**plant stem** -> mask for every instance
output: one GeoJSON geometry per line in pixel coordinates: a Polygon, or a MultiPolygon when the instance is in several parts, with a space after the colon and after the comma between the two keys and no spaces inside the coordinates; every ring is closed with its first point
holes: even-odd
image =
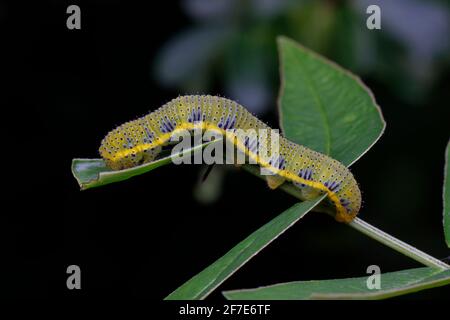
{"type": "Polygon", "coordinates": [[[391,248],[427,266],[437,268],[444,270],[449,269],[450,266],[439,260],[396,238],[373,226],[359,218],[355,218],[353,221],[348,224],[351,227],[391,248]]]}
{"type": "MultiPolygon", "coordinates": [[[[427,266],[443,270],[450,269],[450,266],[441,261],[394,237],[358,218],[356,218],[351,222],[347,224],[347,225],[375,240],[395,250],[400,253],[413,259],[427,266]]],[[[284,184],[279,187],[286,192],[301,200],[303,200],[300,189],[291,184],[284,184]]],[[[243,169],[260,178],[265,180],[265,177],[260,175],[258,167],[244,164],[243,169]]],[[[324,207],[316,207],[319,211],[324,212],[332,216],[335,215],[331,212],[324,207]]]]}

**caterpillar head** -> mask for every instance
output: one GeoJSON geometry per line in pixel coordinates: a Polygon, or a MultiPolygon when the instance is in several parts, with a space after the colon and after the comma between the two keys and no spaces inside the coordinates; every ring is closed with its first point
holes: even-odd
{"type": "Polygon", "coordinates": [[[147,162],[153,161],[162,148],[158,146],[151,148],[150,144],[149,144],[140,140],[143,140],[131,130],[133,128],[132,123],[127,123],[109,132],[102,141],[99,150],[100,155],[104,160],[108,167],[114,170],[121,170],[137,166],[147,162]]]}

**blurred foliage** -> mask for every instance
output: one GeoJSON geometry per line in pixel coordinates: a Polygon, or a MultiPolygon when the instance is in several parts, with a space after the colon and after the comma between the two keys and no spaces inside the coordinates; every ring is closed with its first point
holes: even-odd
{"type": "Polygon", "coordinates": [[[225,169],[221,166],[214,166],[214,164],[212,168],[209,166],[204,166],[204,167],[195,186],[194,185],[193,194],[194,198],[200,203],[204,205],[210,205],[215,203],[219,199],[222,194],[222,188],[225,176],[225,169]]]}
{"type": "Polygon", "coordinates": [[[318,1],[303,0],[181,0],[183,11],[193,20],[192,25],[170,39],[160,51],[153,67],[158,82],[165,86],[174,88],[184,93],[195,93],[212,92],[216,86],[223,87],[227,97],[238,101],[257,114],[266,112],[275,100],[277,85],[277,72],[275,38],[278,34],[285,35],[324,55],[363,77],[370,77],[387,86],[402,101],[414,104],[424,100],[443,66],[449,66],[449,3],[444,1],[399,0],[318,1]],[[375,3],[381,7],[381,30],[367,30],[366,25],[366,7],[375,3]]]}

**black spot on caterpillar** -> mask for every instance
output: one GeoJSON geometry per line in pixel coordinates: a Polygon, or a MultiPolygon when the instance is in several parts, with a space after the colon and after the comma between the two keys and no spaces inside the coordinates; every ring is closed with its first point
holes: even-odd
{"type": "Polygon", "coordinates": [[[224,98],[206,95],[179,96],[155,111],[139,119],[125,123],[108,133],[102,142],[99,150],[100,154],[110,168],[116,170],[133,167],[154,160],[161,150],[162,146],[167,144],[176,130],[193,130],[199,127],[204,130],[210,129],[218,131],[235,144],[236,148],[245,153],[255,160],[258,165],[273,171],[276,175],[266,177],[268,184],[273,190],[288,180],[301,189],[304,199],[313,199],[322,194],[327,194],[328,199],[336,207],[336,217],[338,221],[349,222],[358,214],[361,204],[361,195],[356,181],[348,169],[341,163],[327,156],[292,142],[281,136],[279,138],[279,152],[276,158],[267,158],[260,156],[256,150],[256,143],[247,137],[236,136],[233,132],[237,129],[255,129],[257,134],[260,129],[271,130],[267,125],[255,117],[243,107],[234,101],[224,98]]]}

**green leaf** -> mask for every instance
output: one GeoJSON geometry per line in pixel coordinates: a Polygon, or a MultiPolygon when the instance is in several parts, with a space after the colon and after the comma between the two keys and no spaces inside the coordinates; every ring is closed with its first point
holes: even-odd
{"type": "Polygon", "coordinates": [[[449,163],[450,157],[450,140],[447,145],[445,159],[444,179],[443,196],[443,207],[444,205],[443,218],[444,232],[447,245],[450,249],[450,167],[449,163]]]}
{"type": "Polygon", "coordinates": [[[280,299],[287,300],[320,299],[382,299],[419,291],[431,288],[442,286],[450,283],[450,270],[440,271],[433,268],[428,267],[424,268],[419,268],[381,274],[381,289],[368,289],[367,284],[368,276],[356,278],[326,280],[304,281],[299,281],[279,284],[251,289],[227,291],[222,293],[227,299],[246,300],[280,299]]]}
{"type": "Polygon", "coordinates": [[[208,142],[189,149],[186,149],[179,153],[164,157],[155,161],[131,168],[117,171],[113,171],[106,166],[105,162],[101,159],[72,159],[72,174],[76,179],[82,190],[102,186],[108,184],[125,180],[137,175],[139,175],[155,169],[161,166],[171,163],[173,158],[185,157],[189,156],[193,153],[198,152],[211,143],[215,143],[220,141],[223,139],[218,139],[213,142],[208,142]]]}
{"type": "Polygon", "coordinates": [[[330,156],[349,166],[362,156],[381,136],[386,126],[380,109],[376,103],[370,90],[354,75],[297,43],[284,37],[278,37],[278,43],[280,58],[280,75],[282,83],[280,88],[279,103],[280,125],[288,139],[330,156]]]}
{"type": "Polygon", "coordinates": [[[313,201],[306,201],[297,204],[285,211],[243,240],[223,256],[184,284],[169,295],[166,299],[176,300],[195,299],[203,299],[224,281],[249,260],[301,218],[323,199],[322,197],[313,201]]]}

